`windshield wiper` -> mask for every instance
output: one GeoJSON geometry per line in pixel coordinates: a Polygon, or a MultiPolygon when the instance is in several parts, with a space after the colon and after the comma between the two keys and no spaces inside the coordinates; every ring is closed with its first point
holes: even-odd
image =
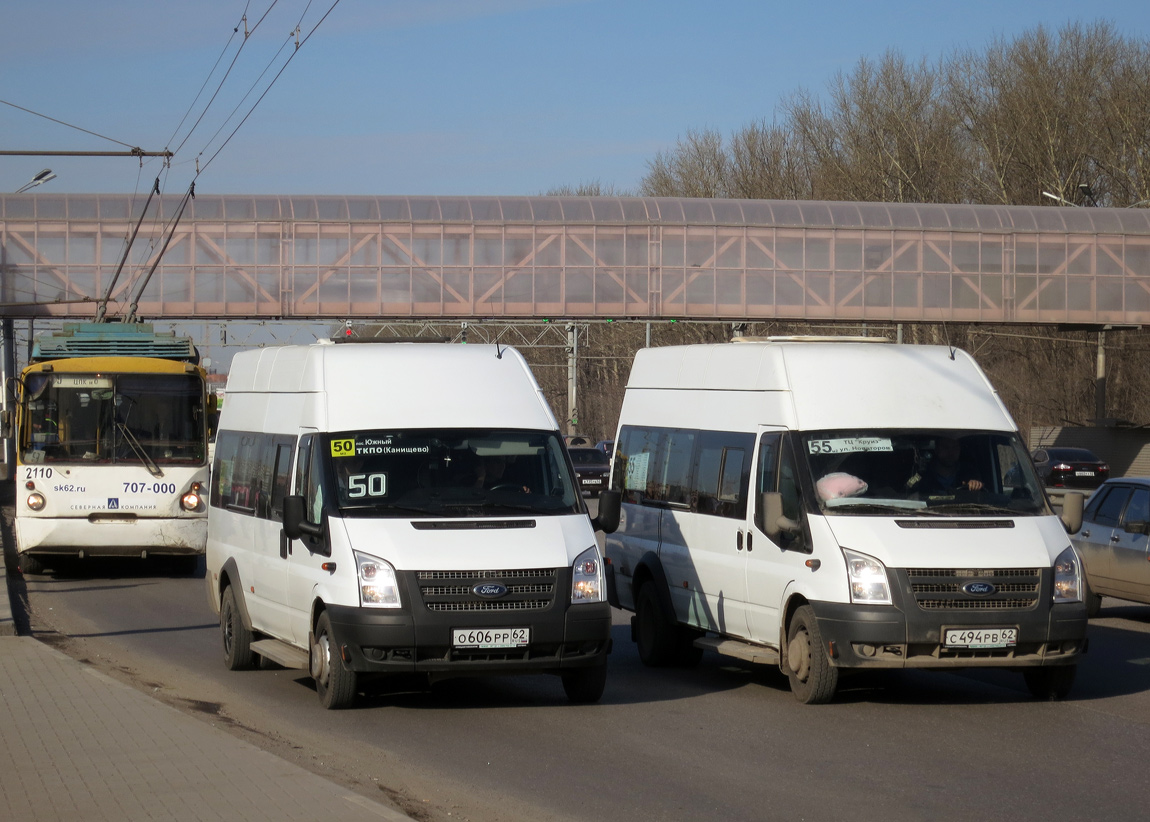
{"type": "Polygon", "coordinates": [[[876,503],[854,503],[847,505],[828,506],[826,510],[847,515],[858,513],[888,513],[893,512],[910,515],[924,510],[922,506],[914,506],[876,503]]]}
{"type": "Polygon", "coordinates": [[[125,423],[117,422],[116,427],[120,432],[124,440],[127,441],[132,450],[141,460],[149,472],[154,476],[158,478],[164,476],[163,472],[150,456],[148,456],[143,447],[125,423]]]}

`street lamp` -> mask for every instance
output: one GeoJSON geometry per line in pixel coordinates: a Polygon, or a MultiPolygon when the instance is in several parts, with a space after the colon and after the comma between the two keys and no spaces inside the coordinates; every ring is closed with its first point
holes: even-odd
{"type": "Polygon", "coordinates": [[[15,193],[23,193],[37,186],[56,178],[57,175],[50,169],[44,169],[37,174],[26,184],[18,189],[15,193]]]}
{"type": "Polygon", "coordinates": [[[1044,191],[1040,192],[1044,196],[1069,206],[1078,207],[1078,205],[1050,192],[1044,191]]]}
{"type": "MultiPolygon", "coordinates": [[[[15,359],[13,319],[5,315],[0,321],[0,374],[5,385],[8,379],[15,376],[15,359]]],[[[8,438],[0,441],[0,479],[14,479],[14,439],[8,438]]],[[[15,193],[23,193],[33,188],[56,178],[56,174],[50,169],[43,169],[26,184],[20,187],[15,193]]],[[[0,284],[0,299],[5,299],[9,296],[6,292],[9,286],[7,277],[0,284]]],[[[0,404],[5,410],[9,409],[6,390],[0,400],[0,404]]]]}

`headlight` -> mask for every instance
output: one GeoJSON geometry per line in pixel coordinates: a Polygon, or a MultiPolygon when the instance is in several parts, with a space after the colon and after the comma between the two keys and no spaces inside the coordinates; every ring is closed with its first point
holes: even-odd
{"type": "Polygon", "coordinates": [[[573,563],[571,599],[572,603],[586,603],[601,602],[605,600],[602,566],[598,548],[593,546],[580,554],[573,563]]]}
{"type": "Polygon", "coordinates": [[[46,502],[44,496],[38,492],[34,492],[29,494],[26,500],[27,507],[33,511],[41,511],[45,506],[46,502]]]}
{"type": "Polygon", "coordinates": [[[354,552],[357,564],[357,571],[361,605],[365,607],[394,608],[402,607],[394,568],[386,561],[364,553],[354,552]]]}
{"type": "Polygon", "coordinates": [[[200,482],[193,482],[190,488],[186,493],[182,495],[180,502],[182,508],[187,511],[195,511],[200,508],[202,501],[202,494],[203,488],[200,482]]]}
{"type": "Polygon", "coordinates": [[[1073,547],[1069,545],[1058,557],[1054,564],[1054,582],[1053,603],[1067,603],[1078,602],[1082,600],[1081,563],[1073,547]]]}
{"type": "Polygon", "coordinates": [[[842,550],[846,561],[851,602],[862,604],[892,604],[885,566],[880,561],[864,554],[844,548],[842,550]]]}

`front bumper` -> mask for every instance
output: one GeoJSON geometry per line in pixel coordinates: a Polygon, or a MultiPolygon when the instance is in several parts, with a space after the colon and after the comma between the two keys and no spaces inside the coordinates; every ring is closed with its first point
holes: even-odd
{"type": "Polygon", "coordinates": [[[604,602],[550,609],[542,614],[492,613],[482,615],[420,611],[417,619],[408,611],[392,612],[376,609],[332,605],[327,607],[333,638],[352,671],[365,673],[446,673],[461,675],[555,671],[603,664],[610,649],[611,612],[608,603],[604,602]],[[531,631],[530,645],[521,649],[455,650],[451,644],[452,628],[529,627],[531,631]]]}
{"type": "Polygon", "coordinates": [[[1037,583],[1025,606],[1013,607],[995,602],[993,598],[976,601],[932,593],[917,597],[904,569],[893,571],[892,607],[811,601],[825,647],[833,665],[845,668],[937,668],[992,667],[1014,668],[1075,664],[1086,649],[1086,603],[1051,604],[1053,587],[1050,570],[1039,570],[1037,583]],[[943,647],[943,632],[950,628],[1018,627],[1017,644],[1004,648],[964,649],[943,647]]]}

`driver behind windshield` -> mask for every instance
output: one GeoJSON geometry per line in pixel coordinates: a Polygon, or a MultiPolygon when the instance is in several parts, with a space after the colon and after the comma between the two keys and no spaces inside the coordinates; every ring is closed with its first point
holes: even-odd
{"type": "Polygon", "coordinates": [[[929,461],[924,469],[912,476],[907,484],[907,490],[927,496],[951,494],[957,491],[980,491],[983,487],[983,483],[972,469],[961,461],[962,451],[959,440],[949,437],[939,437],[936,441],[933,457],[929,461]]]}

